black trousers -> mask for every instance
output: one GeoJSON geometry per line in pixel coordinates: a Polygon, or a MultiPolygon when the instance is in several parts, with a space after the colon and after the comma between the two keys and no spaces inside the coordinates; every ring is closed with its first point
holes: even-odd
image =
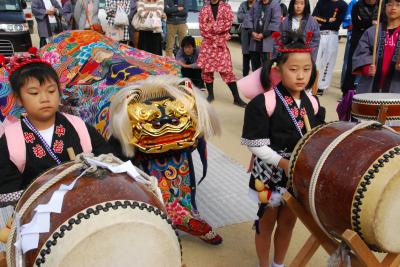
{"type": "Polygon", "coordinates": [[[201,69],[185,68],[181,68],[181,72],[183,77],[189,78],[196,87],[200,89],[205,87],[204,83],[201,77],[201,69]]]}
{"type": "Polygon", "coordinates": [[[249,54],[243,54],[243,64],[242,62],[243,66],[242,69],[243,77],[248,75],[250,70],[251,55],[249,54]]]}
{"type": "Polygon", "coordinates": [[[270,59],[270,53],[266,52],[250,52],[251,58],[251,63],[253,72],[254,71],[261,67],[264,62],[270,59]]]}
{"type": "Polygon", "coordinates": [[[138,49],[139,49],[158,55],[162,55],[162,38],[161,33],[154,33],[151,31],[139,31],[138,49]]]}

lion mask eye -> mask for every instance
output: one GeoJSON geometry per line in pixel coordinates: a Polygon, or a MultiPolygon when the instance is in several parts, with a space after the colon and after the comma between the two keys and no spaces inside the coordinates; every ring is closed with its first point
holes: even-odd
{"type": "Polygon", "coordinates": [[[130,104],[128,108],[128,113],[130,117],[133,122],[150,122],[155,119],[161,117],[161,112],[157,106],[157,105],[153,104],[149,105],[141,103],[136,103],[134,104],[130,104]]]}

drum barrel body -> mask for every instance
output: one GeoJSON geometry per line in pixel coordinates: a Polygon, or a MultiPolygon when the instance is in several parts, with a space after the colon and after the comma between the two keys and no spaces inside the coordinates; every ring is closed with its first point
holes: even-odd
{"type": "MultiPolygon", "coordinates": [[[[88,207],[94,206],[100,203],[111,202],[117,200],[126,201],[138,201],[147,203],[165,212],[164,206],[159,199],[142,184],[133,180],[131,177],[124,173],[118,174],[101,169],[94,173],[85,175],[80,178],[75,185],[74,189],[67,192],[64,196],[61,213],[51,213],[50,218],[50,231],[46,233],[41,233],[39,239],[38,249],[30,250],[25,253],[25,260],[26,266],[36,266],[35,262],[41,248],[46,247],[46,241],[51,238],[52,233],[56,232],[61,225],[68,225],[67,220],[79,213],[92,213],[92,217],[94,212],[87,212],[88,207]]],[[[53,185],[36,198],[21,218],[20,225],[30,223],[35,213],[35,209],[38,205],[48,203],[53,194],[62,184],[67,185],[71,184],[81,172],[80,170],[68,174],[62,179],[53,185]]],[[[19,211],[31,195],[34,193],[47,182],[64,170],[73,165],[73,162],[68,162],[51,169],[40,176],[29,186],[17,204],[16,211],[19,211]]],[[[14,245],[10,254],[15,255],[14,245]]],[[[13,241],[15,243],[15,234],[13,241]]],[[[113,209],[110,205],[109,209],[113,209]]]]}
{"type": "Polygon", "coordinates": [[[327,233],[338,238],[347,229],[359,230],[354,228],[355,215],[353,211],[353,205],[358,192],[363,175],[368,172],[371,165],[387,151],[400,145],[400,135],[386,128],[376,129],[365,128],[356,131],[342,140],[333,148],[322,167],[317,179],[313,180],[313,173],[323,153],[336,138],[356,125],[355,123],[341,122],[335,122],[315,129],[301,139],[294,150],[290,163],[290,176],[295,196],[308,212],[312,213],[314,205],[320,225],[327,233]]]}
{"type": "MultiPolygon", "coordinates": [[[[375,120],[384,123],[387,121],[400,121],[400,94],[386,93],[368,93],[364,94],[358,94],[353,97],[351,111],[352,116],[358,120],[362,121],[369,120],[375,120]]],[[[399,132],[399,125],[397,125],[392,128],[399,132]]]]}

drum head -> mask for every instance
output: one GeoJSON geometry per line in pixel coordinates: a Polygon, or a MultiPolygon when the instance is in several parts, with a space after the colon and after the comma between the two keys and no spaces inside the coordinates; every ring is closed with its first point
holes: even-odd
{"type": "Polygon", "coordinates": [[[363,94],[358,94],[354,95],[353,100],[353,101],[362,103],[373,104],[383,104],[387,103],[393,104],[397,103],[400,104],[400,94],[388,93],[367,93],[363,94]]]}
{"type": "Polygon", "coordinates": [[[379,246],[389,252],[396,253],[400,253],[400,234],[399,236],[400,228],[400,171],[398,171],[396,175],[392,178],[385,188],[381,200],[378,205],[377,210],[376,217],[373,223],[375,226],[374,228],[376,240],[379,246]]]}
{"type": "Polygon", "coordinates": [[[164,214],[157,208],[145,203],[130,201],[130,205],[115,205],[116,202],[108,202],[108,209],[105,202],[92,208],[94,213],[87,210],[75,215],[73,221],[69,220],[55,232],[42,248],[36,261],[44,262],[40,266],[81,267],[138,266],[169,266],[174,267],[181,266],[181,250],[179,240],[174,230],[164,214]],[[95,209],[101,205],[102,209],[95,209]],[[70,226],[67,230],[65,226],[70,226]]]}

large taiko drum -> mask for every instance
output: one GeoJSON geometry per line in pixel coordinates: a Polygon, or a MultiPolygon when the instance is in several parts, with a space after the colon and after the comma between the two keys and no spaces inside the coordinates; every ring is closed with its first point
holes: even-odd
{"type": "Polygon", "coordinates": [[[367,93],[363,94],[358,94],[354,95],[352,102],[352,110],[351,112],[353,117],[360,121],[371,120],[375,120],[385,124],[391,127],[397,131],[400,131],[400,94],[390,93],[367,93]]]}
{"type": "Polygon", "coordinates": [[[372,121],[357,124],[348,122],[334,122],[315,128],[304,136],[298,143],[293,152],[290,161],[290,179],[296,197],[319,225],[328,235],[334,238],[339,238],[347,228],[357,232],[372,249],[389,252],[400,253],[400,184],[400,134],[387,127],[372,121]]]}
{"type": "MultiPolygon", "coordinates": [[[[13,244],[16,240],[16,228],[12,227],[7,244],[7,262],[9,267],[14,267],[19,259],[24,258],[25,266],[71,267],[108,266],[171,266],[176,267],[181,266],[181,248],[178,236],[165,212],[164,206],[157,196],[144,183],[138,182],[125,173],[113,173],[99,168],[96,172],[83,175],[75,184],[74,188],[65,193],[62,206],[61,213],[50,213],[50,232],[40,233],[37,249],[29,250],[20,258],[13,244]]],[[[69,162],[51,169],[43,174],[34,181],[23,194],[16,207],[22,225],[30,223],[37,209],[38,205],[48,203],[54,192],[59,189],[61,185],[70,185],[83,170],[72,167],[77,163],[69,162]],[[46,189],[47,185],[62,173],[67,173],[64,177],[46,189]],[[76,169],[69,172],[72,168],[76,169]]],[[[141,173],[141,177],[148,179],[145,174],[141,173]]]]}

